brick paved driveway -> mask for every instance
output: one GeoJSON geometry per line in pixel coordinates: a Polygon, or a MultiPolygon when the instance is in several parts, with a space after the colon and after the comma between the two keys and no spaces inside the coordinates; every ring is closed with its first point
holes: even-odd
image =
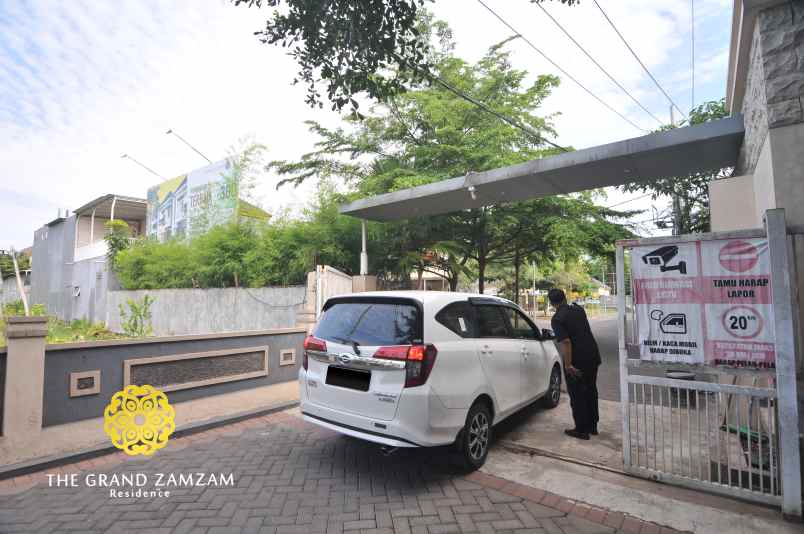
{"type": "Polygon", "coordinates": [[[552,494],[479,473],[463,476],[449,467],[445,451],[402,451],[385,458],[376,447],[311,426],[288,411],[170,441],[169,447],[149,459],[130,459],[119,453],[46,472],[51,474],[77,472],[79,488],[49,487],[42,474],[0,482],[0,532],[120,532],[125,534],[196,532],[338,533],[351,531],[371,533],[526,532],[549,534],[629,532],[660,532],[659,527],[564,499],[552,494]],[[159,473],[200,473],[234,473],[234,487],[202,486],[169,489],[172,495],[165,498],[111,498],[109,488],[85,487],[86,474],[143,473],[149,477],[148,491],[159,473]]]}

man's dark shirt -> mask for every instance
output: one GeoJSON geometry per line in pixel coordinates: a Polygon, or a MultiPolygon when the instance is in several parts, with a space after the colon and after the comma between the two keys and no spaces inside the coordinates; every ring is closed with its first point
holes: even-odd
{"type": "Polygon", "coordinates": [[[583,308],[575,304],[561,304],[552,318],[551,325],[558,342],[569,339],[572,345],[572,365],[580,369],[601,365],[601,359],[596,341],[593,336],[586,314],[583,308]]]}

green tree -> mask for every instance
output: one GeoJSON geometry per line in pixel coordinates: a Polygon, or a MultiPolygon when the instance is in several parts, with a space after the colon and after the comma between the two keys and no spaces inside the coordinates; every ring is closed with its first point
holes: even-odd
{"type": "Polygon", "coordinates": [[[118,253],[115,263],[115,272],[123,289],[133,290],[140,289],[183,288],[199,287],[198,277],[190,246],[187,242],[176,240],[160,243],[154,240],[141,240],[129,248],[118,253]]]}
{"type": "MultiPolygon", "coordinates": [[[[275,161],[269,165],[284,178],[282,183],[298,184],[312,177],[341,179],[350,187],[352,197],[369,196],[544,157],[558,150],[543,144],[544,135],[555,135],[550,118],[534,113],[558,82],[556,76],[538,75],[532,83],[526,83],[527,73],[513,68],[503,43],[493,46],[478,63],[472,64],[453,56],[448,28],[436,22],[429,31],[438,33],[443,48],[432,53],[433,68],[442,79],[482,100],[487,106],[529,127],[530,133],[502,122],[441,86],[419,86],[373,107],[369,116],[363,118],[347,117],[345,127],[330,129],[310,122],[310,131],[320,137],[315,149],[297,161],[275,161]]],[[[462,211],[442,216],[372,226],[372,241],[380,239],[383,245],[372,269],[406,279],[412,270],[442,271],[454,290],[461,274],[475,268],[482,293],[489,263],[519,261],[541,255],[575,255],[592,247],[602,248],[601,236],[629,236],[623,228],[607,219],[627,214],[596,207],[588,194],[574,197],[560,196],[462,211]]]]}
{"type": "MultiPolygon", "coordinates": [[[[13,260],[10,253],[0,254],[0,279],[4,279],[15,275],[13,260]]],[[[26,254],[17,253],[17,260],[20,271],[30,269],[31,267],[31,257],[26,254]]]]}
{"type": "Polygon", "coordinates": [[[203,287],[240,287],[248,284],[248,280],[243,283],[242,277],[247,270],[245,260],[247,254],[256,247],[258,240],[258,232],[252,225],[230,224],[214,226],[207,232],[195,238],[190,247],[191,253],[191,261],[194,265],[198,283],[203,287]]]}
{"type": "MultiPolygon", "coordinates": [[[[709,232],[710,225],[709,182],[729,176],[732,171],[728,168],[694,173],[686,176],[673,177],[644,182],[627,184],[621,187],[622,191],[649,193],[655,202],[661,195],[677,199],[671,215],[678,234],[709,232]]],[[[725,105],[725,99],[704,102],[689,112],[689,117],[677,126],[664,126],[660,131],[683,126],[699,124],[727,117],[729,114],[725,105]]]]}
{"type": "Polygon", "coordinates": [[[105,223],[106,231],[104,238],[107,245],[107,258],[110,266],[114,268],[118,253],[130,247],[131,232],[129,226],[125,221],[117,219],[115,220],[110,220],[105,223]]]}
{"type": "MultiPolygon", "coordinates": [[[[428,80],[433,66],[429,53],[430,42],[423,35],[420,20],[426,0],[321,0],[232,0],[235,5],[276,8],[266,22],[265,29],[255,33],[262,43],[287,47],[300,68],[294,83],[301,83],[307,86],[307,104],[322,107],[322,85],[333,109],[340,110],[348,104],[356,111],[358,104],[354,97],[361,94],[382,102],[405,91],[408,85],[428,80]]],[[[579,0],[557,0],[564,4],[573,5],[579,0]]],[[[538,3],[545,0],[531,0],[538,3]]]]}

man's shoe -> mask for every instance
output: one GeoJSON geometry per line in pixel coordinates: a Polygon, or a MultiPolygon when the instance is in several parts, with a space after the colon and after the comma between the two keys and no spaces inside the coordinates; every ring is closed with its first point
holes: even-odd
{"type": "Polygon", "coordinates": [[[563,432],[567,435],[574,438],[584,440],[590,440],[590,433],[582,432],[576,429],[567,429],[563,432]]]}
{"type": "Polygon", "coordinates": [[[598,429],[596,424],[595,426],[593,426],[591,431],[590,434],[596,436],[599,434],[598,429]]]}

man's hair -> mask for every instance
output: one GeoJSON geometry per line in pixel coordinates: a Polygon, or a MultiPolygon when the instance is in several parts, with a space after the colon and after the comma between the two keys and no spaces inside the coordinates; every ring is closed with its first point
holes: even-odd
{"type": "Polygon", "coordinates": [[[547,294],[549,300],[552,305],[557,305],[562,303],[566,301],[566,296],[563,290],[557,288],[549,289],[548,296],[547,294]]]}

